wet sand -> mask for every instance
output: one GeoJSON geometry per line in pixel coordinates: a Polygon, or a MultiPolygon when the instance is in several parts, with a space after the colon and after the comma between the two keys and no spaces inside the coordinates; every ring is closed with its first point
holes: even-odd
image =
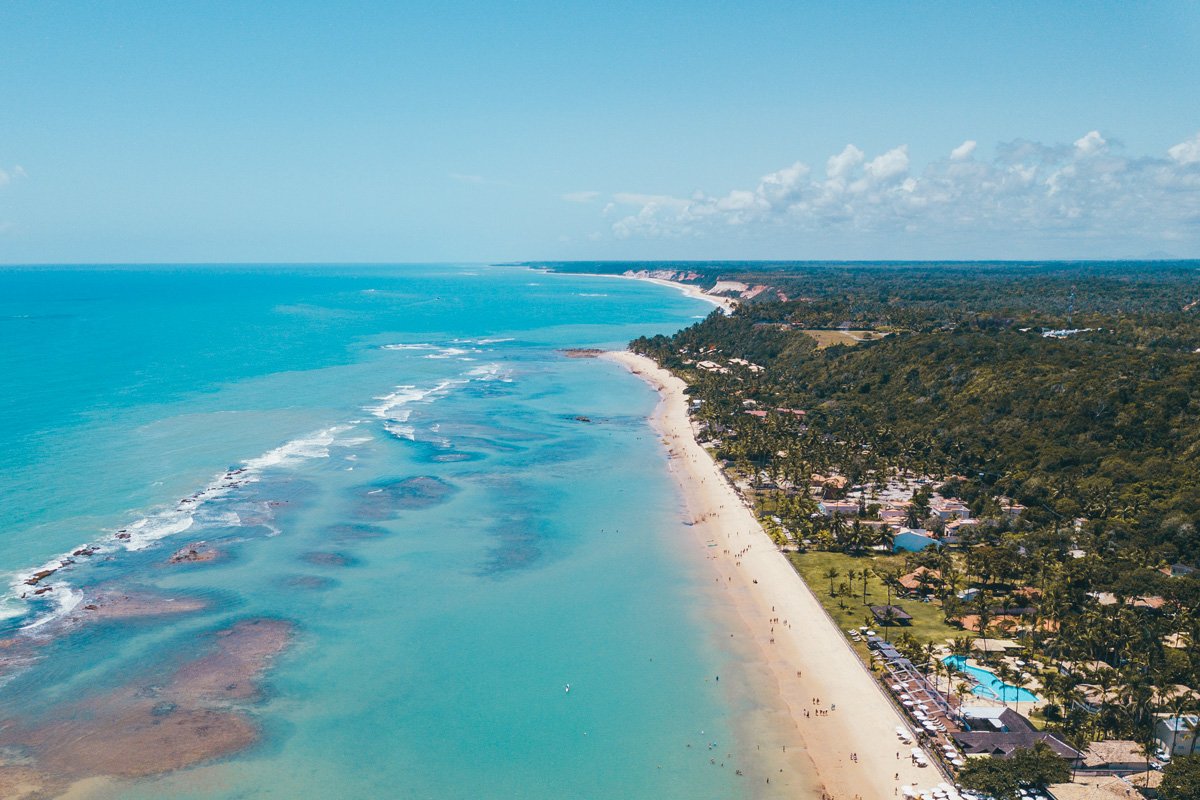
{"type": "Polygon", "coordinates": [[[931,785],[944,779],[933,767],[917,768],[908,757],[910,748],[900,745],[894,729],[905,723],[809,589],[768,536],[694,436],[687,410],[686,384],[647,358],[623,351],[603,357],[621,364],[660,392],[661,401],[651,420],[668,450],[670,470],[684,496],[696,548],[702,549],[711,565],[713,583],[738,625],[730,633],[732,646],[750,649],[753,674],[739,676],[757,707],[744,722],[743,738],[754,740],[761,761],[764,746],[773,752],[767,762],[786,771],[754,790],[761,796],[802,796],[876,800],[899,796],[899,787],[906,784],[931,785]]]}
{"type": "Polygon", "coordinates": [[[293,624],[279,619],[248,619],[214,634],[206,653],[183,663],[161,683],[152,675],[140,675],[112,690],[47,709],[42,717],[7,720],[0,729],[0,797],[36,800],[60,796],[74,785],[77,793],[87,782],[104,783],[103,778],[135,779],[165,773],[239,752],[258,740],[259,729],[252,715],[241,706],[259,697],[258,679],[274,657],[285,648],[293,634],[293,624]]]}

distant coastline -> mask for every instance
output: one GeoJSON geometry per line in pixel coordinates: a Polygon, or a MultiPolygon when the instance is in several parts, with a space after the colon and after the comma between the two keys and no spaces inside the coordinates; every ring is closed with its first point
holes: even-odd
{"type": "Polygon", "coordinates": [[[614,277],[647,282],[676,289],[689,297],[707,302],[719,308],[727,315],[732,314],[737,305],[736,301],[730,298],[709,294],[697,285],[646,275],[633,274],[611,275],[605,275],[601,273],[591,273],[598,277],[614,277]]]}
{"type": "Polygon", "coordinates": [[[737,301],[729,297],[711,294],[698,285],[686,283],[653,274],[648,270],[637,270],[629,269],[622,273],[586,272],[573,272],[565,273],[546,265],[521,264],[527,268],[557,274],[569,274],[589,277],[612,278],[642,281],[675,289],[688,297],[709,303],[719,308],[727,315],[732,314],[738,305],[737,301]]]}

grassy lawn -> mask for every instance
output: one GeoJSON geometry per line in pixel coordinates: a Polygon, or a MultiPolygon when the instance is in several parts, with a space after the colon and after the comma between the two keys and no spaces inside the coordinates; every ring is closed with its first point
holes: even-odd
{"type": "Polygon", "coordinates": [[[810,329],[801,332],[816,340],[819,348],[825,348],[836,344],[851,345],[883,337],[887,334],[875,331],[855,330],[826,330],[810,329]]]}
{"type": "MultiPolygon", "coordinates": [[[[868,620],[871,616],[868,605],[885,605],[887,601],[887,589],[876,576],[868,579],[867,604],[863,603],[862,579],[856,578],[853,582],[854,592],[844,595],[839,591],[836,597],[830,597],[830,581],[824,575],[831,566],[840,573],[833,581],[836,590],[841,583],[849,583],[846,576],[849,571],[860,572],[864,568],[903,567],[903,556],[853,557],[842,553],[813,551],[806,553],[789,555],[793,565],[811,587],[827,611],[843,631],[868,624],[882,636],[885,632],[882,626],[868,620]]],[[[911,599],[898,599],[893,595],[893,605],[897,605],[913,616],[912,625],[894,625],[889,632],[889,637],[894,638],[902,631],[906,631],[921,643],[946,644],[946,639],[965,635],[961,630],[945,623],[940,605],[911,599]]],[[[865,645],[859,643],[855,648],[865,653],[865,645]]]]}

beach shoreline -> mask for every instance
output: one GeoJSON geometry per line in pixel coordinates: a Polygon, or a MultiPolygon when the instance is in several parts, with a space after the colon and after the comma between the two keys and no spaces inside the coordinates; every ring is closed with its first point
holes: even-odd
{"type": "Polygon", "coordinates": [[[561,273],[544,268],[539,271],[549,274],[568,274],[588,277],[613,278],[646,282],[674,289],[690,298],[709,303],[722,310],[724,314],[731,315],[738,305],[734,299],[717,295],[708,294],[700,286],[644,275],[635,275],[611,273],[561,273]]]}
{"type": "Polygon", "coordinates": [[[623,366],[658,392],[661,399],[649,421],[667,449],[669,469],[683,499],[697,549],[702,548],[729,614],[727,621],[740,623],[730,635],[751,661],[747,676],[727,676],[724,682],[743,681],[754,707],[739,727],[743,745],[774,781],[749,787],[752,797],[805,796],[840,799],[899,797],[902,785],[933,785],[945,779],[934,767],[917,768],[896,736],[897,725],[910,729],[808,587],[765,532],[706,451],[696,442],[687,408],[684,382],[645,357],[625,351],[605,353],[601,358],[623,366]]]}
{"type": "Polygon", "coordinates": [[[633,280],[638,280],[676,289],[688,297],[710,303],[719,308],[727,315],[732,314],[737,305],[733,299],[707,293],[698,286],[660,278],[648,277],[633,275],[614,275],[618,277],[633,280]]]}

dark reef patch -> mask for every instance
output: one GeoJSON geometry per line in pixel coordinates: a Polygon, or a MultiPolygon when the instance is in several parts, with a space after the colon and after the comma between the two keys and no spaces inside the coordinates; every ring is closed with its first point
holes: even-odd
{"type": "Polygon", "coordinates": [[[301,559],[307,563],[317,566],[328,567],[344,567],[351,566],[356,563],[355,559],[347,555],[342,553],[322,551],[310,551],[301,555],[301,559]]]}
{"type": "Polygon", "coordinates": [[[458,488],[439,478],[432,476],[415,476],[398,480],[383,482],[359,488],[356,492],[355,516],[361,519],[380,520],[392,518],[402,511],[427,509],[447,502],[458,488]]]}
{"type": "Polygon", "coordinates": [[[385,537],[389,534],[388,530],[380,526],[361,523],[344,523],[328,526],[323,530],[329,539],[336,542],[350,542],[371,540],[385,537]]]}
{"type": "Polygon", "coordinates": [[[488,533],[495,538],[496,544],[489,549],[488,558],[480,567],[476,573],[483,576],[498,577],[505,574],[529,568],[545,556],[541,544],[545,538],[539,530],[537,521],[521,513],[511,518],[496,523],[489,527],[488,533]]]}
{"type": "Polygon", "coordinates": [[[312,575],[291,575],[283,578],[282,583],[286,588],[304,591],[321,591],[330,589],[337,585],[336,581],[327,577],[312,575]]]}

